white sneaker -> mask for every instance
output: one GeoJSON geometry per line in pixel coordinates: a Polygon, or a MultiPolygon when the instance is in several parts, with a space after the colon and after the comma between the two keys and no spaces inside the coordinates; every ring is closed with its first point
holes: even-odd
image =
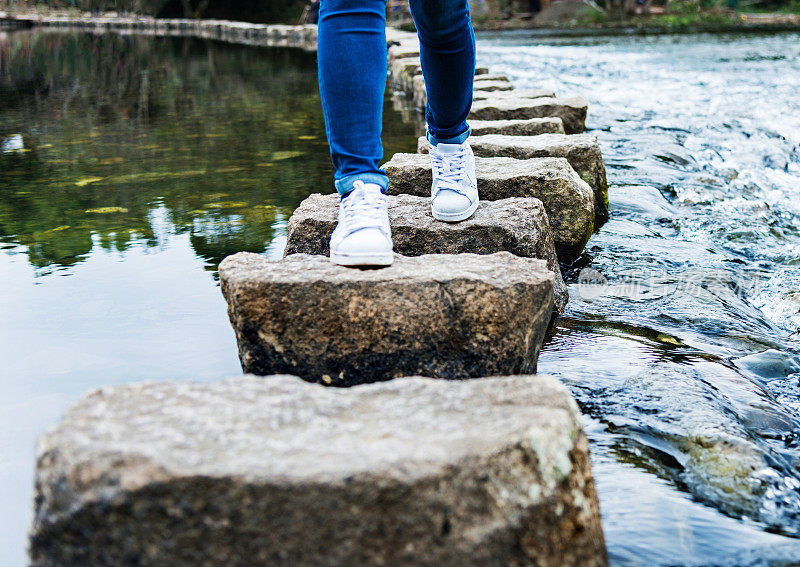
{"type": "Polygon", "coordinates": [[[379,185],[357,180],[354,184],[353,190],[340,201],[338,224],[332,235],[330,243],[330,261],[335,264],[346,266],[387,266],[393,263],[393,250],[386,198],[379,185]]]}
{"type": "Polygon", "coordinates": [[[433,217],[438,220],[450,222],[462,221],[470,217],[476,210],[479,202],[475,167],[475,159],[469,143],[465,141],[461,144],[452,144],[440,143],[436,146],[431,145],[429,152],[432,167],[433,179],[431,194],[431,208],[433,217]]]}

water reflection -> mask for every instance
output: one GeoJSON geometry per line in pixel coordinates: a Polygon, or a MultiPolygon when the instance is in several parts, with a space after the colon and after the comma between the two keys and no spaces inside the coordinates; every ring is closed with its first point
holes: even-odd
{"type": "MultiPolygon", "coordinates": [[[[0,35],[0,385],[4,392],[0,408],[0,564],[25,565],[25,537],[32,499],[33,451],[38,433],[56,421],[66,405],[87,391],[104,384],[171,379],[211,380],[240,373],[233,333],[227,320],[225,305],[213,278],[220,259],[239,250],[282,254],[286,219],[308,193],[334,191],[317,88],[314,54],[228,45],[209,41],[26,31],[0,35]]],[[[384,131],[387,152],[415,151],[414,126],[403,124],[387,96],[384,131]]]]}
{"type": "MultiPolygon", "coordinates": [[[[125,250],[135,241],[158,247],[150,212],[160,207],[167,209],[169,222],[176,234],[189,234],[192,247],[212,271],[224,256],[238,250],[262,252],[275,236],[275,230],[310,191],[329,192],[331,171],[316,84],[315,55],[300,51],[255,49],[194,40],[154,39],[133,36],[31,33],[12,33],[0,48],[0,137],[4,150],[0,155],[0,240],[25,247],[31,263],[42,270],[69,266],[86,258],[96,242],[105,250],[125,250]]],[[[388,112],[387,153],[400,145],[407,150],[412,126],[405,127],[388,112]]]]}

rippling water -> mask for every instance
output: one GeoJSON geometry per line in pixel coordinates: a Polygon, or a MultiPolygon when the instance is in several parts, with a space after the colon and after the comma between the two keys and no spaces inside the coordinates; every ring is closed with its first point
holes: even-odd
{"type": "MultiPolygon", "coordinates": [[[[567,312],[542,353],[539,368],[568,382],[586,414],[607,540],[615,565],[797,565],[800,554],[800,172],[800,36],[790,35],[541,40],[521,33],[479,37],[479,62],[509,75],[518,87],[541,86],[588,97],[591,126],[600,138],[611,181],[612,218],[591,240],[585,255],[566,271],[573,297],[567,312]]],[[[215,279],[216,266],[224,255],[244,249],[280,255],[288,216],[306,193],[329,190],[330,172],[317,92],[313,55],[194,41],[19,32],[0,35],[0,381],[4,394],[0,406],[0,563],[23,564],[36,435],[88,388],[131,380],[185,378],[205,380],[239,372],[235,345],[215,279]]],[[[414,124],[403,124],[388,105],[385,120],[386,153],[414,150],[414,124]]]]}
{"type": "Polygon", "coordinates": [[[586,96],[590,103],[589,127],[599,136],[611,182],[611,219],[591,240],[584,256],[567,271],[573,300],[540,360],[540,371],[556,374],[569,384],[589,419],[595,469],[611,557],[618,564],[786,565],[800,562],[800,557],[800,467],[800,193],[800,37],[795,34],[764,36],[695,36],[538,40],[524,34],[482,35],[478,61],[509,75],[518,87],[539,86],[586,96]]]}

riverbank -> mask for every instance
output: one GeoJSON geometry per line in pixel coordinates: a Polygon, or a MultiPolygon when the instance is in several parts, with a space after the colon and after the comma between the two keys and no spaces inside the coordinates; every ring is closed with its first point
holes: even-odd
{"type": "MultiPolygon", "coordinates": [[[[17,29],[37,26],[82,29],[89,31],[132,31],[157,35],[189,35],[245,43],[260,43],[279,46],[293,46],[315,49],[308,41],[317,39],[315,33],[302,39],[296,38],[298,45],[286,40],[282,34],[289,29],[317,29],[314,25],[263,24],[225,20],[187,19],[167,19],[138,15],[121,16],[114,13],[99,15],[69,11],[12,13],[0,11],[0,29],[17,29]]],[[[708,18],[700,14],[696,17],[650,16],[638,16],[630,20],[617,22],[601,21],[594,23],[586,19],[548,24],[535,24],[525,19],[491,20],[473,23],[477,31],[524,31],[532,36],[545,37],[564,37],[618,35],[652,35],[706,33],[763,33],[800,31],[800,15],[792,14],[771,13],[767,14],[732,14],[728,17],[708,18]]]]}
{"type": "Polygon", "coordinates": [[[45,27],[63,29],[76,29],[96,33],[110,32],[125,33],[133,33],[158,36],[186,36],[220,40],[234,43],[280,47],[295,47],[312,51],[316,51],[317,25],[257,24],[253,23],[222,20],[180,19],[161,19],[139,16],[96,16],[86,15],[74,16],[65,14],[57,15],[24,14],[14,15],[0,12],[0,29],[21,29],[35,27],[45,27]]]}

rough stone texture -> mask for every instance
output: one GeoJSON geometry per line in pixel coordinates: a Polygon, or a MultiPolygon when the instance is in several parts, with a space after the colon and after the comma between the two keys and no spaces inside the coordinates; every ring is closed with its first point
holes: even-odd
{"type": "Polygon", "coordinates": [[[480,73],[476,73],[475,81],[499,81],[510,82],[510,79],[506,75],[500,74],[485,73],[481,74],[480,73]]]}
{"type": "Polygon", "coordinates": [[[469,124],[472,130],[472,135],[500,134],[518,136],[530,136],[549,133],[556,133],[565,134],[562,120],[557,117],[546,117],[544,118],[535,118],[524,120],[470,120],[469,124]]]}
{"type": "MultiPolygon", "coordinates": [[[[485,255],[506,250],[515,255],[545,260],[548,268],[555,273],[554,292],[554,315],[562,313],[568,299],[567,289],[562,278],[545,209],[541,201],[535,198],[512,198],[494,201],[482,201],[472,218],[458,223],[446,223],[435,220],[430,213],[430,198],[404,194],[388,197],[388,209],[395,252],[407,256],[417,256],[425,254],[456,254],[468,252],[485,255]]],[[[322,195],[315,193],[304,200],[290,218],[285,255],[300,253],[329,255],[329,241],[337,223],[339,204],[339,194],[322,195]]]]}
{"type": "MultiPolygon", "coordinates": [[[[608,185],[603,157],[595,135],[587,134],[576,135],[546,134],[532,136],[491,135],[470,136],[470,144],[476,156],[491,157],[509,157],[519,159],[527,159],[537,157],[565,157],[581,178],[589,184],[595,194],[595,216],[598,221],[605,221],[608,217],[608,185]]],[[[430,144],[425,137],[419,137],[418,142],[418,151],[426,154],[430,144]]]]}
{"type": "Polygon", "coordinates": [[[363,270],[332,265],[327,257],[295,254],[273,262],[258,254],[240,253],[226,258],[219,267],[222,292],[228,302],[230,319],[236,333],[243,370],[259,375],[290,372],[308,380],[343,386],[389,379],[410,374],[450,379],[535,372],[540,347],[552,314],[554,275],[543,261],[502,252],[494,254],[427,255],[411,257],[396,255],[394,265],[381,269],[363,270]]]}
{"type": "MultiPolygon", "coordinates": [[[[516,197],[534,197],[542,202],[548,217],[558,258],[563,262],[570,262],[582,251],[592,232],[594,223],[594,198],[592,190],[576,173],[564,158],[536,158],[524,160],[503,157],[495,158],[476,157],[476,166],[479,194],[482,201],[504,200],[516,197]]],[[[419,154],[398,154],[382,166],[389,176],[389,193],[395,195],[407,194],[420,196],[429,195],[432,178],[430,162],[427,156],[419,154]]]]}
{"type": "Polygon", "coordinates": [[[420,56],[420,46],[418,41],[411,41],[407,40],[399,43],[388,48],[388,56],[390,60],[403,58],[418,57],[420,56]]]}
{"type": "Polygon", "coordinates": [[[474,101],[468,118],[478,120],[526,119],[553,116],[560,117],[564,124],[565,131],[569,134],[580,133],[584,131],[587,108],[587,102],[582,97],[556,98],[546,97],[537,99],[519,98],[499,95],[487,99],[474,101]]]}
{"type": "Polygon", "coordinates": [[[424,78],[422,75],[416,75],[413,80],[412,94],[413,102],[415,107],[424,111],[427,104],[427,93],[424,78]]]}
{"type": "MultiPolygon", "coordinates": [[[[392,83],[408,93],[414,93],[414,77],[422,73],[420,57],[405,57],[391,60],[390,65],[390,74],[392,83]]],[[[475,69],[475,75],[482,75],[486,76],[488,69],[480,67],[475,69]]]]}
{"type": "Polygon", "coordinates": [[[421,65],[419,57],[409,57],[405,58],[400,58],[392,60],[390,66],[390,73],[392,82],[404,91],[409,92],[413,92],[413,80],[415,76],[421,72],[421,65]]]}
{"type": "Polygon", "coordinates": [[[222,565],[349,566],[364,565],[446,567],[501,565],[532,566],[602,566],[607,564],[598,503],[589,463],[588,445],[575,401],[555,378],[543,376],[499,377],[453,382],[411,377],[342,391],[310,384],[291,376],[246,377],[211,383],[168,382],[135,384],[96,390],[69,409],[61,422],[41,437],[37,454],[36,511],[31,544],[33,565],[217,567],[222,565]]]}
{"type": "Polygon", "coordinates": [[[510,91],[514,89],[513,85],[507,81],[495,80],[476,80],[472,88],[476,91],[510,91]]]}
{"type": "MultiPolygon", "coordinates": [[[[473,91],[473,101],[490,99],[494,100],[503,99],[512,99],[521,98],[526,99],[549,98],[554,98],[555,94],[553,90],[543,88],[533,89],[520,89],[508,91],[486,91],[479,88],[473,91]]],[[[475,84],[480,86],[491,83],[482,81],[475,84]]]]}
{"type": "MultiPolygon", "coordinates": [[[[546,89],[528,89],[515,91],[513,85],[506,81],[493,81],[479,80],[477,75],[473,87],[474,90],[473,95],[473,100],[481,100],[500,96],[505,97],[515,97],[533,99],[533,98],[554,97],[555,95],[553,91],[546,89]]],[[[418,108],[425,109],[427,101],[427,93],[424,78],[421,74],[417,74],[411,80],[411,88],[414,104],[418,108]]],[[[402,70],[398,70],[397,73],[402,77],[402,70]]]]}

